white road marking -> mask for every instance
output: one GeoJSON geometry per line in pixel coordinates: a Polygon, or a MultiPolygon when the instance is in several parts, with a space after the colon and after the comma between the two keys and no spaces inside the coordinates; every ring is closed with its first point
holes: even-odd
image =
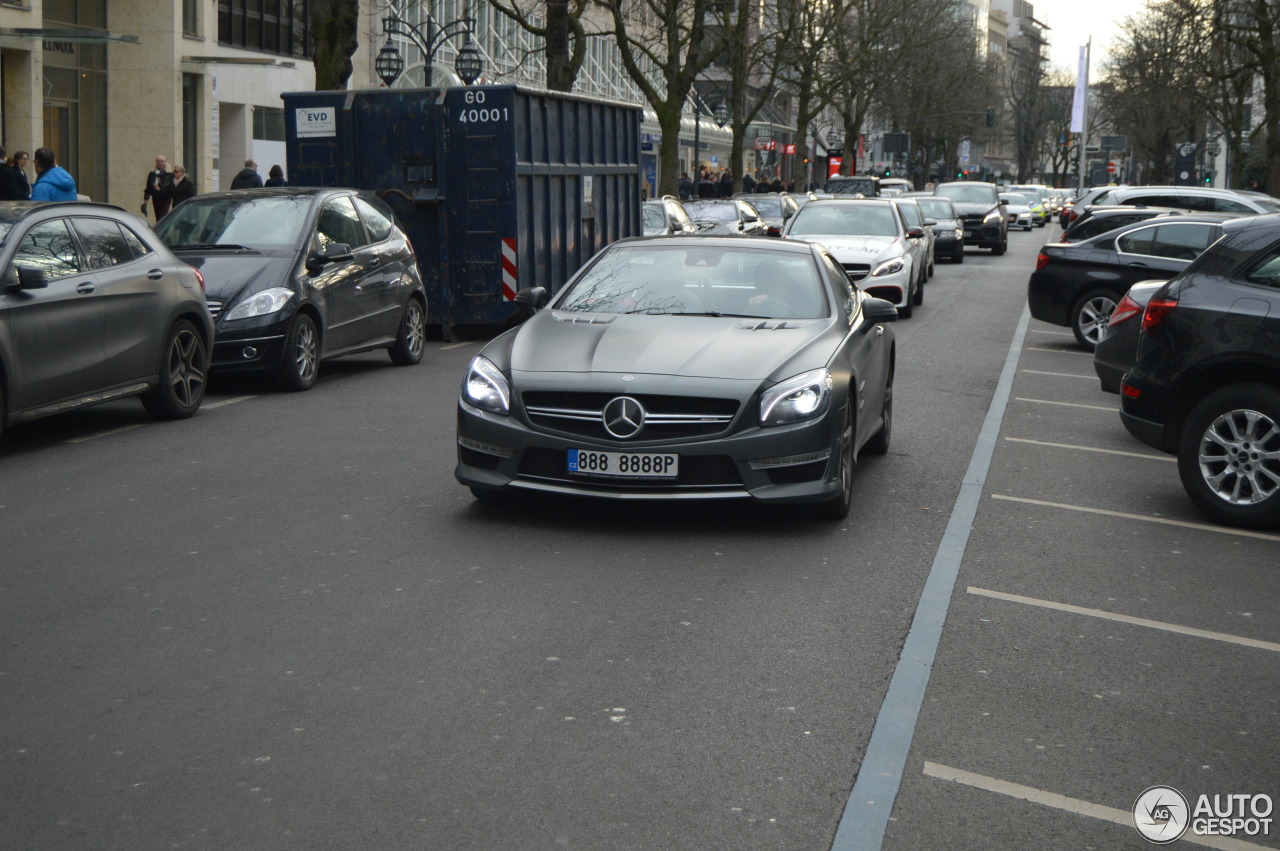
{"type": "MultiPolygon", "coordinates": [[[[959,769],[927,761],[922,771],[925,775],[1018,799],[1074,814],[1119,824],[1135,830],[1132,811],[1126,811],[959,769]]],[[[1266,847],[1229,837],[1209,836],[1198,836],[1188,831],[1180,841],[1223,851],[1250,851],[1266,847]]]]}
{"type": "Polygon", "coordinates": [[[1049,330],[1047,329],[1027,329],[1032,333],[1044,334],[1057,336],[1074,337],[1074,333],[1070,332],[1049,330]]]}
{"type": "Polygon", "coordinates": [[[1176,463],[1176,458],[1170,456],[1131,452],[1076,445],[1009,437],[1005,437],[1005,441],[1024,443],[1042,446],[1116,455],[1176,463]]]}
{"type": "Polygon", "coordinates": [[[467,346],[476,345],[476,341],[471,341],[467,342],[464,342],[447,345],[441,347],[441,350],[450,350],[458,348],[467,346]]]}
{"type": "Polygon", "coordinates": [[[1092,352],[1074,351],[1072,350],[1027,346],[1027,350],[1032,351],[1039,351],[1088,357],[1092,358],[1094,356],[1092,352]]]}
{"type": "Polygon", "coordinates": [[[116,434],[135,429],[142,428],[145,424],[140,423],[123,426],[93,434],[65,440],[64,442],[73,444],[87,441],[116,434]]]}
{"type": "Polygon", "coordinates": [[[1094,381],[1098,380],[1096,375],[1090,375],[1074,374],[1035,370],[1023,369],[1022,373],[1063,377],[1083,379],[1094,381]]]}
{"type": "Polygon", "coordinates": [[[1118,413],[1120,409],[1115,407],[1101,406],[1037,399],[1022,397],[1015,397],[1016,401],[1072,407],[1113,412],[1118,413]]]}
{"type": "Polygon", "coordinates": [[[967,592],[974,595],[1066,612],[1180,634],[1220,641],[1273,652],[1280,652],[1280,643],[1259,640],[1142,618],[1125,615],[1046,600],[968,586],[967,592]]]}
{"type": "Polygon", "coordinates": [[[1141,515],[1103,509],[1024,498],[1000,494],[991,494],[992,498],[1005,501],[1010,501],[1109,516],[1124,519],[1129,519],[1238,536],[1256,538],[1264,540],[1280,541],[1280,535],[1222,526],[1196,523],[1146,515],[1141,515]]]}
{"type": "Polygon", "coordinates": [[[209,410],[233,404],[258,397],[255,395],[244,395],[246,396],[235,397],[210,403],[206,403],[202,405],[202,409],[209,410]]]}

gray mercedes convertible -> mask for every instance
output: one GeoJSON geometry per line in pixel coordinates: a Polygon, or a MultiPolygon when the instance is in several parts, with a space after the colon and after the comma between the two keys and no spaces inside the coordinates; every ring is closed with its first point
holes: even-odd
{"type": "Polygon", "coordinates": [[[620,239],[597,254],[553,297],[542,288],[523,289],[516,298],[533,316],[489,342],[469,364],[459,395],[457,479],[482,500],[512,491],[560,493],[617,499],[750,499],[780,503],[816,503],[820,515],[839,519],[849,514],[855,461],[861,453],[883,454],[890,445],[895,354],[894,305],[861,292],[822,245],[746,237],[678,237],[620,239]]]}

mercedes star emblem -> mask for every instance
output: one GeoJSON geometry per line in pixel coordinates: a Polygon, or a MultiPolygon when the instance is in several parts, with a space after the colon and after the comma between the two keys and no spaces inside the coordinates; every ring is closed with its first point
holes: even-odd
{"type": "Polygon", "coordinates": [[[602,412],[602,422],[607,432],[616,438],[625,439],[633,437],[639,433],[643,427],[645,416],[644,408],[636,399],[629,397],[617,397],[608,402],[602,412]]]}

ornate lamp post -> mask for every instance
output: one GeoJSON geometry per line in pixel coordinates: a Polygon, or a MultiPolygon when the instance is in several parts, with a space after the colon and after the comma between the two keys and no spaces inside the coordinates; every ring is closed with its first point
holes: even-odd
{"type": "Polygon", "coordinates": [[[483,73],[483,60],[472,39],[476,20],[471,17],[463,17],[440,26],[436,24],[429,12],[425,22],[426,30],[425,34],[417,27],[395,16],[383,18],[383,31],[387,36],[387,41],[375,59],[375,71],[388,87],[392,86],[404,69],[404,61],[399,50],[392,41],[391,36],[398,35],[411,40],[424,55],[425,84],[431,87],[434,57],[437,51],[446,41],[461,36],[465,37],[454,64],[454,70],[465,85],[471,85],[483,73]]]}

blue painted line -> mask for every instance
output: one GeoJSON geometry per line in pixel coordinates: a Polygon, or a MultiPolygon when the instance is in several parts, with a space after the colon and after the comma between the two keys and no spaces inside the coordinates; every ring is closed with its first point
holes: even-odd
{"type": "Polygon", "coordinates": [[[1025,306],[946,528],[932,564],[894,674],[873,729],[868,748],[833,841],[832,851],[879,851],[898,791],[952,596],[999,435],[1030,318],[1025,306]]]}

